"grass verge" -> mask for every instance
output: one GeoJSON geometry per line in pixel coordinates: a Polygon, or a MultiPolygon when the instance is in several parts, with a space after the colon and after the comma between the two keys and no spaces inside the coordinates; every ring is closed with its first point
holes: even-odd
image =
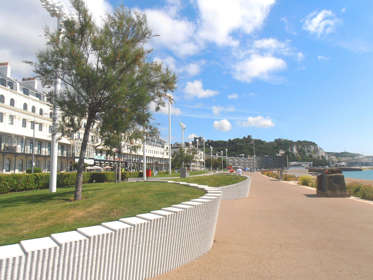
{"type": "Polygon", "coordinates": [[[192,177],[176,179],[173,180],[176,181],[180,181],[184,182],[193,183],[204,185],[207,185],[211,187],[218,187],[225,186],[237,183],[243,181],[247,179],[246,177],[242,176],[227,174],[217,174],[213,175],[205,176],[192,177]]]}
{"type": "Polygon", "coordinates": [[[72,202],[74,191],[72,187],[58,189],[57,193],[50,193],[46,190],[42,190],[5,194],[0,196],[0,245],[12,244],[22,240],[47,236],[53,233],[73,230],[79,227],[91,226],[125,217],[133,216],[162,208],[198,197],[204,194],[203,190],[178,185],[155,182],[137,182],[135,183],[100,183],[84,185],[83,190],[84,200],[72,202]]]}

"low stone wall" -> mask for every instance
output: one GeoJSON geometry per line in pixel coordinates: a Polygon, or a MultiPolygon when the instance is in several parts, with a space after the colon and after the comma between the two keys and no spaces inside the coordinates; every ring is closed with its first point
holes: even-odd
{"type": "Polygon", "coordinates": [[[248,175],[247,177],[246,175],[247,179],[241,182],[223,187],[215,188],[215,190],[221,190],[222,192],[222,199],[225,200],[231,200],[244,198],[248,197],[250,189],[251,183],[251,179],[248,175]]]}
{"type": "Polygon", "coordinates": [[[202,197],[148,213],[105,223],[95,226],[80,228],[75,231],[53,234],[49,237],[22,241],[18,244],[9,245],[0,247],[0,280],[32,280],[75,279],[97,280],[110,279],[143,279],[156,276],[176,268],[197,258],[212,248],[222,193],[214,188],[193,184],[179,183],[185,185],[204,189],[208,192],[202,197]]]}

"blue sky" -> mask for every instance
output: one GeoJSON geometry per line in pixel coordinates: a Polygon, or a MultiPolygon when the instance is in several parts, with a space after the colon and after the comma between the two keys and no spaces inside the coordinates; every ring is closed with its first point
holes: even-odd
{"type": "MultiPolygon", "coordinates": [[[[145,13],[150,26],[159,37],[154,37],[150,45],[154,50],[151,58],[163,63],[177,73],[179,85],[174,93],[175,98],[173,122],[173,141],[180,141],[181,133],[178,123],[182,121],[187,125],[186,136],[194,134],[209,139],[227,139],[251,135],[256,138],[271,140],[278,138],[314,141],[327,151],[347,151],[373,154],[373,129],[372,90],[373,40],[371,34],[373,23],[373,1],[336,0],[326,1],[264,0],[214,0],[117,1],[93,0],[87,2],[95,15],[122,4],[145,13]]],[[[6,37],[0,40],[0,57],[17,61],[22,57],[32,55],[9,52],[10,47],[2,42],[6,37]]],[[[163,137],[167,137],[167,117],[165,109],[154,114],[154,122],[158,123],[163,137]]],[[[27,5],[26,0],[15,0],[13,5],[27,5]]],[[[49,24],[50,20],[43,14],[41,23],[49,24]]],[[[0,35],[5,32],[0,25],[0,35]]],[[[22,69],[19,76],[28,70],[22,69]]]]}

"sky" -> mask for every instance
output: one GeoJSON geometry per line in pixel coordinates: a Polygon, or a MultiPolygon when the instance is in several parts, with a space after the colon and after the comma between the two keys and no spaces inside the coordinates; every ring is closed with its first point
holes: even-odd
{"type": "MultiPolygon", "coordinates": [[[[346,151],[373,155],[373,81],[372,77],[373,55],[373,37],[371,32],[373,25],[373,0],[333,0],[326,1],[268,0],[153,0],[85,0],[98,25],[102,22],[104,15],[121,5],[146,14],[149,25],[155,35],[148,45],[153,51],[149,59],[162,63],[177,74],[177,88],[173,94],[175,98],[172,120],[172,142],[181,141],[180,121],[186,125],[185,137],[201,136],[207,139],[224,140],[246,136],[268,140],[279,138],[314,141],[326,151],[340,152],[346,151]]],[[[11,62],[13,74],[19,78],[32,75],[31,69],[21,61],[35,59],[35,53],[44,47],[43,33],[45,26],[55,26],[55,22],[41,6],[38,0],[15,0],[3,2],[0,12],[0,61],[11,62]]],[[[159,127],[162,137],[167,138],[168,132],[167,108],[161,108],[161,112],[155,112],[153,122],[159,127]]]]}

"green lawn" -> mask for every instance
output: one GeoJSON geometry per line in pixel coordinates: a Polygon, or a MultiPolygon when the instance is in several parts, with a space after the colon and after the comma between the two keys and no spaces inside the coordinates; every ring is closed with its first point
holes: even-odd
{"type": "Polygon", "coordinates": [[[142,182],[118,184],[112,183],[104,183],[88,184],[83,186],[83,201],[72,202],[74,191],[72,187],[58,189],[57,193],[52,194],[45,190],[11,193],[0,195],[0,245],[12,244],[22,240],[47,236],[53,233],[73,230],[79,227],[91,226],[125,217],[133,216],[155,210],[202,196],[205,192],[201,190],[179,185],[155,182],[142,182]]]}
{"type": "Polygon", "coordinates": [[[227,174],[216,174],[214,175],[204,176],[192,177],[176,179],[173,180],[175,181],[179,181],[193,183],[204,185],[207,185],[211,187],[218,187],[225,186],[237,183],[245,180],[247,178],[243,176],[242,176],[227,174]]]}

